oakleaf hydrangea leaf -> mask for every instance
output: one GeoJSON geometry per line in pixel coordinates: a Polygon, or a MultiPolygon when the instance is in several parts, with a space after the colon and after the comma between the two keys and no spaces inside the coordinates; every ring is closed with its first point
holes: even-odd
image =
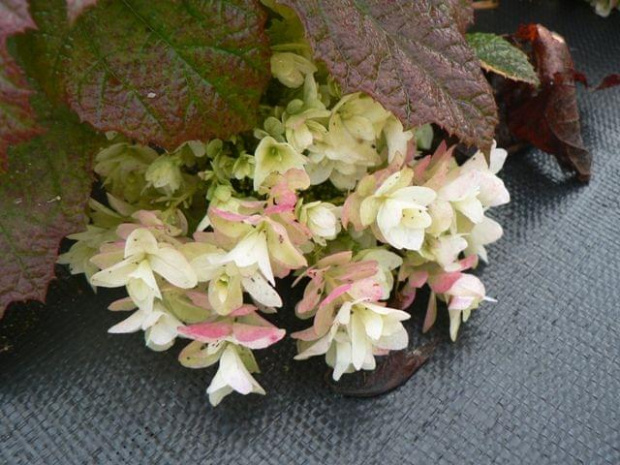
{"type": "Polygon", "coordinates": [[[452,0],[448,2],[451,6],[451,15],[455,20],[460,32],[464,35],[468,28],[474,21],[474,11],[472,7],[472,0],[452,0]]]}
{"type": "Polygon", "coordinates": [[[181,2],[170,0],[125,0],[101,2],[84,12],[76,21],[65,44],[67,58],[64,63],[66,97],[70,106],[83,119],[102,131],[117,130],[144,143],[155,143],[165,148],[172,148],[187,140],[229,136],[254,126],[259,100],[269,80],[269,48],[264,26],[266,15],[255,0],[206,1],[192,0],[181,2]]]}
{"type": "Polygon", "coordinates": [[[467,35],[467,40],[474,50],[481,62],[481,66],[486,70],[496,73],[513,80],[521,81],[538,86],[539,82],[537,74],[525,53],[498,35],[487,33],[473,33],[467,35]]]}
{"type": "Polygon", "coordinates": [[[411,126],[434,122],[467,144],[490,150],[497,118],[497,111],[491,90],[481,71],[479,63],[461,32],[469,20],[462,10],[472,7],[456,0],[397,0],[389,2],[381,0],[346,0],[335,2],[328,0],[282,0],[283,3],[295,9],[305,25],[308,36],[317,58],[324,62],[346,92],[365,91],[398,116],[404,124],[411,126]]]}
{"type": "Polygon", "coordinates": [[[71,122],[63,117],[44,124],[46,131],[38,137],[9,149],[10,172],[0,176],[0,317],[10,302],[34,299],[43,301],[49,281],[54,277],[54,266],[61,239],[68,234],[83,229],[86,221],[85,206],[90,194],[92,178],[89,156],[98,148],[101,141],[92,131],[77,122],[71,122]]]}
{"type": "Polygon", "coordinates": [[[27,0],[0,0],[0,36],[3,40],[7,37],[24,31],[31,28],[35,28],[35,25],[30,15],[27,0]]]}
{"type": "Polygon", "coordinates": [[[31,91],[21,70],[9,53],[7,47],[7,39],[13,35],[36,27],[29,13],[27,0],[0,0],[0,172],[7,169],[7,150],[10,145],[26,140],[39,132],[36,126],[34,113],[29,101],[31,91]]]}

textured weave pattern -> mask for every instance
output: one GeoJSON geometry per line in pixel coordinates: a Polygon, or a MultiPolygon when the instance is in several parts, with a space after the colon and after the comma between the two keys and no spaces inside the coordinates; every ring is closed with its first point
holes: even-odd
{"type": "MultiPolygon", "coordinates": [[[[492,265],[481,271],[489,292],[500,303],[482,306],[463,329],[457,344],[443,343],[432,358],[405,386],[381,398],[366,400],[343,399],[325,389],[323,361],[293,362],[294,346],[290,341],[257,354],[264,374],[257,377],[269,396],[229,397],[216,410],[211,409],[204,391],[214,371],[184,369],[174,360],[181,345],[162,355],[148,351],[139,335],[111,336],[105,330],[121,318],[105,309],[116,294],[102,291],[96,298],[79,280],[62,280],[53,287],[47,306],[14,306],[0,325],[0,464],[140,464],[159,465],[175,463],[226,464],[335,464],[619,464],[620,458],[620,256],[620,88],[594,94],[580,93],[585,140],[595,157],[593,182],[583,187],[560,172],[552,158],[536,152],[509,160],[503,175],[513,195],[513,202],[496,214],[505,226],[505,238],[490,251],[492,265]]],[[[606,74],[620,71],[620,13],[606,20],[596,17],[585,2],[502,0],[501,10],[479,14],[478,30],[510,32],[523,22],[538,21],[567,36],[578,66],[595,83],[606,74]]]]}

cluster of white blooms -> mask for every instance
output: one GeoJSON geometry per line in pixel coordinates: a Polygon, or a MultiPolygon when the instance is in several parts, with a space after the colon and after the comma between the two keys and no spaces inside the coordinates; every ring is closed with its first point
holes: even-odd
{"type": "Polygon", "coordinates": [[[259,371],[253,352],[280,341],[286,333],[262,316],[275,313],[284,303],[275,288],[276,280],[293,274],[306,285],[302,300],[295,307],[299,319],[313,319],[309,328],[291,335],[298,340],[298,360],[324,355],[336,381],[345,373],[375,368],[377,356],[408,347],[408,334],[402,322],[411,316],[406,312],[420,287],[428,286],[431,290],[424,330],[431,328],[443,301],[450,318],[450,335],[455,340],[460,325],[487,296],[481,280],[466,271],[487,258],[486,246],[501,238],[503,228],[486,214],[489,209],[510,201],[503,183],[497,176],[507,153],[494,147],[488,159],[480,152],[460,165],[444,142],[431,153],[432,129],[428,127],[406,130],[398,119],[369,96],[359,93],[341,96],[332,79],[313,62],[304,44],[276,44],[270,68],[282,91],[282,100],[264,105],[260,127],[227,140],[189,141],[169,153],[134,144],[110,133],[110,145],[98,154],[95,166],[107,194],[107,205],[92,199],[90,206],[91,223],[86,231],[69,237],[77,241],[59,260],[70,266],[73,273],[84,273],[93,287],[125,287],[128,297],[113,303],[110,310],[133,312],[109,331],[115,333],[144,331],[147,346],[155,350],[166,350],[179,338],[192,340],[178,358],[186,367],[203,368],[219,363],[219,367],[207,391],[214,406],[230,393],[265,393],[252,374],[259,371]],[[398,309],[386,304],[397,295],[398,309]]]}

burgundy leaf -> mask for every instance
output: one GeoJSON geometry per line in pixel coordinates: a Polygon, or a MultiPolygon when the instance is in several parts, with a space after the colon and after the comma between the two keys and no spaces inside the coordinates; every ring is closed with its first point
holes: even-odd
{"type": "Polygon", "coordinates": [[[4,40],[8,37],[27,30],[36,28],[35,24],[30,15],[27,0],[0,0],[0,38],[4,40]]]}
{"type": "Polygon", "coordinates": [[[554,155],[562,166],[576,173],[579,180],[588,181],[591,174],[592,157],[583,144],[580,121],[576,97],[576,80],[583,81],[580,74],[575,72],[574,64],[565,40],[560,36],[539,25],[534,24],[521,27],[513,39],[528,53],[537,70],[541,85],[537,88],[528,84],[511,82],[500,79],[494,79],[501,114],[516,143],[527,142],[546,152],[554,155]]]}
{"type": "Polygon", "coordinates": [[[257,0],[238,0],[207,2],[198,0],[180,2],[173,0],[123,0],[97,3],[78,18],[67,39],[53,56],[60,56],[67,100],[70,106],[83,119],[101,131],[116,130],[143,143],[152,142],[165,148],[172,148],[187,140],[217,137],[226,138],[237,132],[252,128],[256,120],[259,101],[269,80],[269,48],[264,26],[266,17],[257,0]]]}
{"type": "Polygon", "coordinates": [[[472,0],[451,0],[449,3],[451,7],[451,15],[454,19],[458,27],[459,31],[464,35],[469,27],[474,21],[474,10],[472,6],[472,0]]]}
{"type": "Polygon", "coordinates": [[[29,101],[31,92],[25,77],[22,71],[7,50],[7,39],[11,36],[36,27],[28,11],[28,4],[26,0],[0,0],[0,173],[7,170],[7,151],[9,146],[29,139],[41,131],[36,125],[34,113],[29,101]]]}
{"type": "Polygon", "coordinates": [[[620,74],[612,74],[607,76],[601,81],[601,83],[594,89],[597,90],[602,90],[606,89],[620,85],[620,74]]]}
{"type": "Polygon", "coordinates": [[[0,175],[0,317],[10,302],[34,299],[43,301],[49,282],[54,276],[54,267],[60,241],[66,235],[84,228],[86,219],[84,209],[90,193],[92,178],[90,157],[99,146],[100,139],[77,121],[70,121],[68,115],[45,122],[45,133],[29,141],[9,148],[10,172],[0,175]]]}
{"type": "Polygon", "coordinates": [[[470,4],[461,0],[396,0],[388,2],[381,0],[345,0],[336,2],[329,0],[282,0],[283,3],[295,9],[301,18],[317,58],[323,61],[341,85],[344,92],[365,91],[393,112],[409,127],[431,122],[437,124],[469,145],[474,145],[486,150],[490,149],[497,120],[497,113],[491,89],[481,73],[479,62],[465,40],[461,31],[470,20],[470,4]]]}

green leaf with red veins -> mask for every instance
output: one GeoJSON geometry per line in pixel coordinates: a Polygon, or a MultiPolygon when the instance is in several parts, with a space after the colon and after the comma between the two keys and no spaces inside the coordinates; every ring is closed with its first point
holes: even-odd
{"type": "Polygon", "coordinates": [[[98,3],[79,16],[63,45],[66,49],[66,58],[63,63],[66,98],[70,106],[83,119],[101,131],[116,130],[143,143],[151,142],[170,149],[187,140],[215,137],[225,138],[254,126],[260,98],[269,80],[269,48],[264,26],[266,17],[257,0],[202,1],[192,0],[181,2],[170,0],[119,0],[98,3]]]}
{"type": "Polygon", "coordinates": [[[418,126],[427,123],[436,123],[468,145],[474,145],[486,151],[490,150],[497,118],[497,112],[492,92],[480,69],[480,65],[461,32],[470,20],[469,3],[462,0],[396,0],[388,2],[384,0],[281,0],[283,4],[290,6],[300,15],[316,57],[324,62],[346,92],[365,91],[398,116],[405,125],[418,126]]]}
{"type": "Polygon", "coordinates": [[[21,70],[10,55],[7,49],[7,39],[11,36],[36,27],[28,11],[28,4],[26,0],[0,0],[0,173],[7,169],[7,151],[9,146],[28,139],[39,132],[35,120],[35,116],[29,101],[31,91],[21,70]]]}
{"type": "Polygon", "coordinates": [[[55,113],[48,121],[42,121],[45,132],[29,141],[9,148],[10,172],[0,175],[0,317],[10,302],[34,299],[43,301],[49,281],[54,277],[54,266],[60,241],[66,235],[83,229],[86,223],[85,206],[90,194],[92,178],[90,162],[91,157],[104,142],[89,129],[68,115],[55,113]]]}

